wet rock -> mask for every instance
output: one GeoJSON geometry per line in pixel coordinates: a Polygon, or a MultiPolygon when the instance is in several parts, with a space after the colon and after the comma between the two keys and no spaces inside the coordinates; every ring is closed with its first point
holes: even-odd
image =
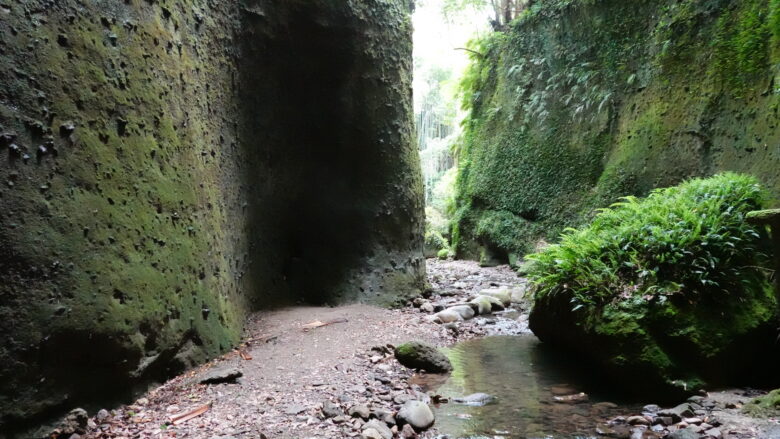
{"type": "Polygon", "coordinates": [[[285,414],[290,415],[296,415],[305,411],[306,411],[306,407],[302,405],[298,404],[292,404],[294,405],[289,405],[284,411],[285,414]]]}
{"type": "Polygon", "coordinates": [[[393,400],[394,403],[401,405],[415,398],[410,395],[406,394],[399,394],[394,397],[393,400]]]}
{"type": "Polygon", "coordinates": [[[416,369],[423,369],[432,373],[446,373],[452,371],[452,366],[448,358],[433,346],[417,341],[412,341],[398,346],[395,350],[395,357],[401,364],[409,368],[416,369]]]}
{"type": "Polygon", "coordinates": [[[717,428],[712,428],[710,429],[705,431],[705,434],[709,437],[716,439],[719,439],[723,437],[721,430],[717,428]]]}
{"type": "Polygon", "coordinates": [[[667,439],[697,439],[700,437],[691,429],[686,428],[684,429],[676,430],[667,436],[667,439]]]}
{"type": "Polygon", "coordinates": [[[475,393],[463,397],[453,398],[453,401],[457,403],[472,406],[482,406],[490,404],[495,402],[496,398],[491,395],[483,393],[475,393]]]}
{"type": "Polygon", "coordinates": [[[526,301],[526,288],[516,287],[510,290],[510,297],[512,303],[522,303],[526,301]]]}
{"type": "Polygon", "coordinates": [[[470,303],[477,305],[477,314],[482,315],[491,313],[492,309],[491,303],[488,296],[479,296],[476,298],[471,300],[470,303]]]}
{"type": "Polygon", "coordinates": [[[100,409],[102,410],[99,410],[96,416],[96,420],[101,423],[105,421],[110,417],[110,413],[105,409],[100,409]]]}
{"type": "Polygon", "coordinates": [[[74,434],[82,434],[86,433],[89,417],[86,411],[81,408],[76,408],[71,411],[62,421],[58,429],[59,433],[59,437],[69,437],[74,434]]]}
{"type": "Polygon", "coordinates": [[[393,433],[388,426],[384,423],[377,420],[372,420],[363,425],[363,433],[365,434],[367,430],[375,430],[379,435],[381,439],[393,439],[393,433]]]}
{"type": "Polygon", "coordinates": [[[498,299],[494,297],[484,295],[480,295],[469,302],[478,305],[478,314],[488,314],[497,311],[501,311],[505,309],[505,307],[502,302],[498,299]]]}
{"type": "Polygon", "coordinates": [[[384,439],[381,433],[375,429],[371,428],[367,429],[365,429],[361,434],[361,439],[384,439]]]}
{"type": "Polygon", "coordinates": [[[221,365],[213,368],[200,376],[199,381],[202,384],[216,384],[234,382],[244,374],[235,367],[227,365],[221,365]]]}
{"type": "Polygon", "coordinates": [[[644,425],[648,426],[651,424],[650,420],[649,420],[643,416],[631,416],[626,419],[628,424],[633,425],[644,425]]]}
{"type": "Polygon", "coordinates": [[[414,400],[406,402],[399,411],[396,418],[400,426],[408,424],[416,431],[422,431],[431,427],[435,423],[435,418],[433,413],[428,405],[420,401],[414,400]]]}
{"type": "Polygon", "coordinates": [[[379,420],[390,426],[395,425],[396,421],[394,416],[392,412],[382,409],[375,409],[371,411],[371,417],[379,420]]]}
{"type": "Polygon", "coordinates": [[[360,418],[365,420],[369,419],[371,412],[367,405],[363,404],[359,404],[351,407],[348,411],[349,415],[354,418],[360,418]]]}
{"type": "Polygon", "coordinates": [[[659,412],[660,411],[660,407],[658,405],[654,404],[648,404],[650,405],[645,405],[642,410],[643,413],[649,413],[654,414],[659,412]]]}
{"type": "Polygon", "coordinates": [[[471,306],[467,305],[459,305],[447,309],[456,313],[464,320],[469,320],[473,318],[476,314],[474,310],[471,306]]]}
{"type": "Polygon", "coordinates": [[[409,424],[405,424],[401,430],[400,433],[400,438],[403,439],[414,439],[418,437],[417,433],[414,430],[409,424]]]}
{"type": "Polygon", "coordinates": [[[322,412],[325,418],[334,418],[343,414],[342,408],[337,404],[333,403],[329,401],[323,402],[322,412]]]}
{"type": "Polygon", "coordinates": [[[449,309],[438,312],[432,316],[432,321],[436,323],[440,323],[445,324],[452,323],[458,321],[462,321],[463,319],[459,313],[449,309]]]}
{"type": "Polygon", "coordinates": [[[692,417],[694,414],[690,407],[688,403],[684,403],[670,409],[665,409],[658,412],[658,415],[664,417],[672,417],[674,422],[678,422],[685,418],[692,417]]]}
{"type": "Polygon", "coordinates": [[[511,293],[509,289],[504,287],[496,288],[480,290],[480,295],[483,295],[493,297],[501,301],[502,304],[506,307],[510,306],[512,299],[511,293]]]}

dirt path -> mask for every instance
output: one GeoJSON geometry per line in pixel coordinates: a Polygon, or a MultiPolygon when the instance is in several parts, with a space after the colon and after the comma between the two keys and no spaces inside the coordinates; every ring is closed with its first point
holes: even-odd
{"type": "MultiPolygon", "coordinates": [[[[396,411],[399,401],[419,396],[419,387],[407,383],[412,373],[394,360],[388,346],[411,340],[422,340],[437,345],[448,345],[458,340],[492,334],[516,334],[528,332],[525,314],[516,312],[500,317],[481,317],[462,323],[456,331],[425,319],[427,314],[412,306],[399,310],[389,310],[363,305],[353,305],[333,308],[313,307],[297,307],[257,313],[248,320],[244,345],[238,350],[169,381],[130,404],[90,419],[91,430],[84,438],[203,438],[207,439],[280,438],[335,438],[360,436],[361,421],[346,414],[351,406],[366,404],[376,410],[396,411]],[[200,384],[202,377],[215,370],[238,371],[243,375],[232,383],[200,384]],[[344,411],[344,418],[321,420],[321,405],[327,401],[338,404],[344,411]],[[210,407],[205,413],[178,425],[170,425],[171,416],[206,406],[210,407]],[[311,322],[335,322],[326,326],[303,330],[311,322]]],[[[522,281],[507,267],[481,268],[474,262],[460,261],[448,262],[430,261],[428,271],[437,306],[456,303],[481,289],[501,285],[522,285],[522,281]]]]}
{"type": "MultiPolygon", "coordinates": [[[[505,312],[479,317],[451,326],[431,323],[430,314],[417,309],[426,301],[438,308],[461,302],[483,289],[500,286],[524,288],[524,281],[507,267],[481,268],[474,262],[430,260],[427,266],[433,292],[429,300],[419,300],[404,309],[389,310],[363,305],[335,307],[297,307],[257,313],[248,320],[244,344],[237,350],[176,378],[149,392],[134,403],[90,417],[87,438],[299,439],[316,438],[323,439],[359,437],[364,420],[349,415],[350,408],[364,406],[370,408],[374,417],[392,414],[407,399],[429,399],[415,383],[425,379],[412,379],[412,372],[393,359],[392,346],[409,340],[420,340],[444,347],[461,340],[488,335],[527,334],[527,306],[521,302],[505,312]],[[206,411],[180,424],[172,424],[170,417],[200,408],[206,411]],[[202,384],[202,380],[212,374],[225,378],[240,373],[239,378],[220,383],[202,384]],[[325,418],[322,410],[325,403],[337,411],[338,416],[325,418]]],[[[737,408],[747,400],[739,390],[714,393],[711,398],[718,418],[723,421],[722,438],[780,438],[780,431],[767,433],[778,425],[771,420],[759,422],[741,415],[737,408]]],[[[629,425],[625,417],[603,427],[604,432],[614,433],[613,437],[630,437],[638,427],[629,425]]],[[[647,428],[640,438],[658,437],[647,428]]],[[[437,434],[434,428],[420,437],[430,438],[437,434]]]]}

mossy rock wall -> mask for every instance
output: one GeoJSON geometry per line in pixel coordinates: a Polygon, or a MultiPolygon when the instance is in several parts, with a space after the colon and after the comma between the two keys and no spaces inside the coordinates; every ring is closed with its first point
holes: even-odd
{"type": "Polygon", "coordinates": [[[125,397],[135,384],[163,377],[229,349],[239,340],[246,312],[281,301],[342,302],[359,301],[389,305],[416,293],[423,283],[421,175],[411,134],[411,35],[408,2],[402,0],[213,2],[208,0],[96,2],[27,0],[0,5],[0,288],[0,431],[20,422],[111,397],[125,397]]]}
{"type": "Polygon", "coordinates": [[[780,135],[778,109],[780,94],[780,5],[777,0],[687,0],[676,2],[628,0],[540,0],[504,33],[497,33],[473,48],[479,52],[465,82],[465,95],[471,111],[460,153],[456,223],[453,235],[459,257],[523,255],[541,239],[555,240],[563,227],[580,225],[599,209],[626,195],[645,195],[653,188],[674,185],[689,177],[713,175],[723,169],[756,175],[776,199],[780,194],[780,135]]]}

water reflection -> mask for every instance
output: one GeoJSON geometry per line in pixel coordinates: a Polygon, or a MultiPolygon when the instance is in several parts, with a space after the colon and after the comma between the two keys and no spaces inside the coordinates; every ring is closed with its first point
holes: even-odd
{"type": "Polygon", "coordinates": [[[606,419],[619,415],[638,411],[641,404],[620,402],[618,395],[603,391],[610,387],[593,372],[585,370],[577,358],[559,355],[547,349],[534,336],[496,336],[462,342],[446,351],[454,366],[453,374],[444,382],[426,381],[427,387],[450,399],[476,393],[486,393],[497,397],[496,403],[474,407],[451,402],[435,408],[437,418],[436,425],[441,432],[456,437],[552,438],[595,437],[595,426],[606,419]]]}

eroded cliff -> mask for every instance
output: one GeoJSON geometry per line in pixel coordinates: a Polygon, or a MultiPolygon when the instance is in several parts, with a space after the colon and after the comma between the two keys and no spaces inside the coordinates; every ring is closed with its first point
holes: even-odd
{"type": "Polygon", "coordinates": [[[88,401],[119,397],[144,380],[168,375],[226,350],[238,341],[247,311],[273,303],[303,299],[313,302],[361,301],[389,305],[418,292],[423,283],[422,237],[422,191],[410,117],[411,31],[406,0],[344,1],[251,0],[219,3],[212,0],[95,2],[30,0],[0,4],[0,183],[0,367],[0,423],[10,424],[88,401]]]}
{"type": "Polygon", "coordinates": [[[778,73],[780,50],[780,4],[775,0],[707,1],[539,0],[506,30],[475,44],[474,64],[465,82],[466,99],[471,111],[460,156],[456,225],[453,236],[459,256],[504,260],[524,255],[541,239],[555,240],[563,227],[581,225],[595,210],[628,195],[646,195],[652,188],[670,186],[692,176],[705,176],[727,170],[756,175],[776,198],[780,193],[780,147],[778,73]]]}

